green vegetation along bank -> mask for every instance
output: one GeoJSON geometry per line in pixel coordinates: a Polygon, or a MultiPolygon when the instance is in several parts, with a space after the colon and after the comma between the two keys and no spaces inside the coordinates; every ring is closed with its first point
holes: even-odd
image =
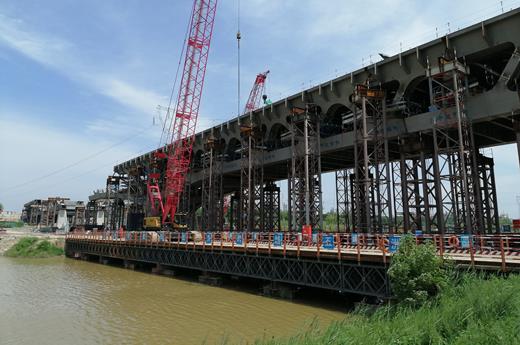
{"type": "Polygon", "coordinates": [[[413,237],[404,237],[389,269],[389,275],[398,304],[384,306],[371,313],[369,308],[356,311],[344,321],[335,323],[323,330],[317,327],[311,327],[292,338],[273,340],[261,344],[278,345],[291,345],[340,344],[344,345],[437,344],[477,345],[520,344],[520,275],[512,275],[507,277],[495,275],[483,276],[472,272],[461,273],[454,270],[452,264],[437,257],[433,245],[416,245],[413,237]]]}
{"type": "Polygon", "coordinates": [[[289,339],[274,340],[265,344],[303,345],[308,344],[376,345],[403,344],[469,344],[473,345],[512,344],[520,344],[520,276],[515,275],[508,278],[495,277],[487,279],[468,274],[458,284],[448,286],[437,299],[423,304],[420,308],[405,307],[400,305],[382,307],[372,314],[360,310],[343,322],[335,323],[321,332],[316,326],[289,339]]]}
{"type": "Polygon", "coordinates": [[[25,224],[21,221],[0,221],[0,228],[19,228],[23,226],[25,224]]]}
{"type": "Polygon", "coordinates": [[[36,237],[25,237],[21,239],[3,254],[6,256],[11,257],[20,257],[43,258],[50,257],[59,256],[64,254],[64,249],[46,239],[40,239],[36,237]]]}

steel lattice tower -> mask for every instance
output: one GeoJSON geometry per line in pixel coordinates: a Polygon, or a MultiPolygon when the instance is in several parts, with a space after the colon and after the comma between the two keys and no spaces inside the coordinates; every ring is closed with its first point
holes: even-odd
{"type": "Polygon", "coordinates": [[[206,140],[205,147],[205,152],[202,157],[203,171],[202,198],[202,231],[222,231],[224,222],[223,206],[224,204],[223,196],[222,173],[222,156],[221,152],[222,146],[219,141],[212,136],[206,140]]]}
{"type": "Polygon", "coordinates": [[[354,113],[355,143],[354,147],[355,155],[355,168],[352,188],[353,212],[354,224],[359,232],[393,232],[392,193],[390,186],[391,176],[388,155],[388,141],[386,135],[386,115],[385,92],[379,86],[374,87],[369,81],[366,85],[357,85],[354,95],[355,106],[354,113]]]}
{"type": "Polygon", "coordinates": [[[291,222],[292,230],[301,231],[304,225],[308,225],[315,229],[323,229],[322,218],[321,163],[320,158],[319,109],[314,103],[307,103],[304,109],[296,107],[292,109],[291,118],[291,143],[292,147],[291,174],[289,181],[290,187],[290,192],[291,222]]]}

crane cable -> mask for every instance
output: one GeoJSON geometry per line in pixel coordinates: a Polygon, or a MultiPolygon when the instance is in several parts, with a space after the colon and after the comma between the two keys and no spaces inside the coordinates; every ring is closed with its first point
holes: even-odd
{"type": "Polygon", "coordinates": [[[186,43],[189,32],[190,25],[190,21],[188,21],[188,25],[186,27],[186,31],[184,37],[181,52],[179,56],[177,67],[173,84],[171,90],[167,109],[167,113],[165,118],[163,122],[163,126],[158,146],[160,148],[163,142],[163,137],[166,133],[165,141],[165,145],[167,145],[173,122],[174,117],[171,113],[171,107],[173,100],[173,98],[176,87],[178,81],[178,77],[183,56],[185,51],[186,43]],[[170,119],[170,122],[167,127],[168,119],[170,119]]]}
{"type": "Polygon", "coordinates": [[[240,25],[240,0],[237,0],[238,4],[237,9],[237,32],[236,36],[237,42],[237,111],[238,123],[240,123],[241,108],[240,105],[240,87],[241,83],[240,74],[240,42],[241,38],[240,25]]]}

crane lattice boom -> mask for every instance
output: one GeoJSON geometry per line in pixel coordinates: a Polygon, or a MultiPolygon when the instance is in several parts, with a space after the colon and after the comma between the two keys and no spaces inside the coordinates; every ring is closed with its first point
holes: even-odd
{"type": "Polygon", "coordinates": [[[254,85],[250,92],[248,100],[245,106],[244,113],[248,113],[256,109],[259,105],[260,98],[259,96],[263,94],[263,92],[265,85],[265,81],[269,72],[267,71],[263,73],[259,73],[255,79],[254,85]]]}
{"type": "Polygon", "coordinates": [[[173,223],[184,187],[185,178],[190,166],[193,144],[197,121],[211,39],[217,4],[217,0],[195,0],[191,18],[184,65],[175,114],[175,118],[172,132],[170,149],[167,153],[167,164],[164,193],[165,201],[162,217],[163,223],[167,221],[169,215],[169,221],[173,223]]]}

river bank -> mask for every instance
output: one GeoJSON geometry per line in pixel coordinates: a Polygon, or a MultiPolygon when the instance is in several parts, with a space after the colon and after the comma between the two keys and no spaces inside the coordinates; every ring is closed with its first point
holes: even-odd
{"type": "Polygon", "coordinates": [[[24,226],[17,228],[12,228],[2,229],[6,231],[0,231],[0,256],[4,255],[7,250],[8,250],[18,243],[22,238],[29,237],[34,237],[41,241],[46,240],[52,244],[60,248],[64,248],[64,242],[65,236],[61,234],[43,233],[38,232],[36,227],[32,226],[24,226]]]}
{"type": "Polygon", "coordinates": [[[388,306],[380,308],[373,314],[361,311],[353,314],[347,321],[335,323],[323,330],[316,328],[309,328],[290,338],[271,340],[261,344],[266,345],[285,345],[354,344],[358,345],[373,344],[482,344],[490,345],[509,344],[520,344],[520,276],[512,275],[507,278],[501,277],[483,277],[472,274],[468,274],[459,282],[453,284],[436,299],[417,309],[395,306],[388,306]]]}

